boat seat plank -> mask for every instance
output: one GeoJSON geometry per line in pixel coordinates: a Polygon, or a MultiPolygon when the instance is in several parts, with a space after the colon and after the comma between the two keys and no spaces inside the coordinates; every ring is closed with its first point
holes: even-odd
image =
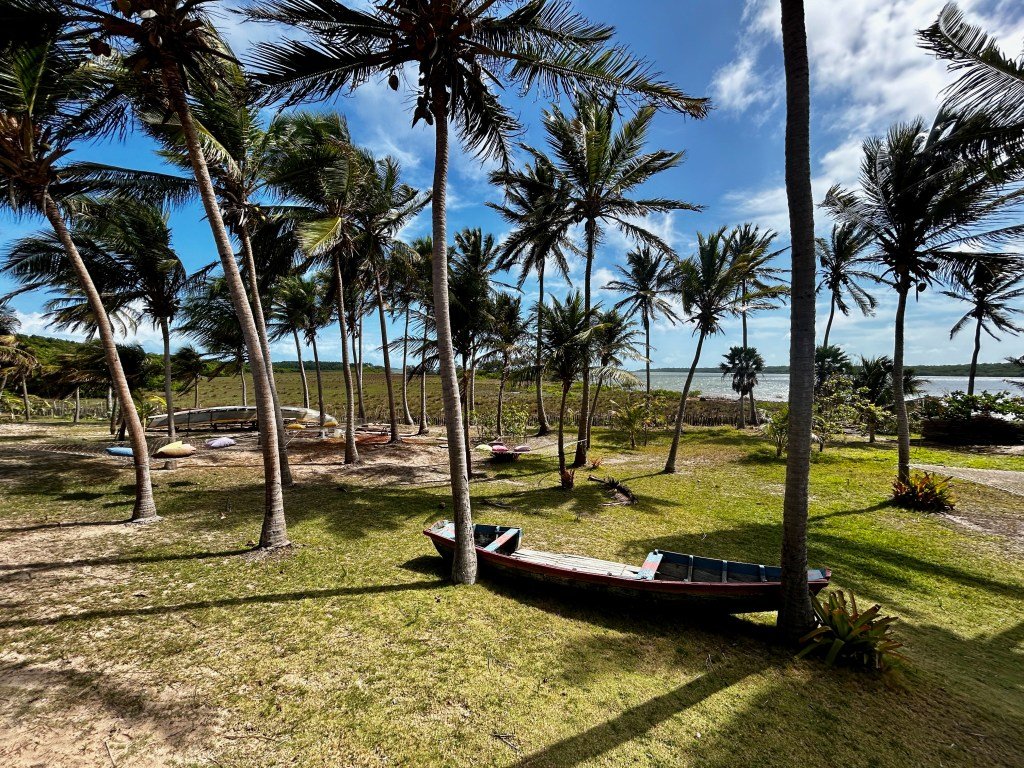
{"type": "Polygon", "coordinates": [[[636,566],[577,555],[546,552],[520,548],[512,557],[534,563],[594,574],[619,576],[629,578],[636,578],[640,569],[636,566]]]}
{"type": "Polygon", "coordinates": [[[501,534],[485,547],[485,550],[491,552],[496,552],[502,546],[520,533],[520,528],[511,528],[501,534]]]}
{"type": "Polygon", "coordinates": [[[664,556],[659,552],[655,551],[649,553],[638,574],[638,578],[646,580],[653,580],[664,556]]]}

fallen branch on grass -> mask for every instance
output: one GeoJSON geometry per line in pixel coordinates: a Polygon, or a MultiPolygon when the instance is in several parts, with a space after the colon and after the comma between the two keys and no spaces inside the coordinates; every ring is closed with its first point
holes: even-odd
{"type": "Polygon", "coordinates": [[[590,475],[587,480],[599,483],[605,486],[613,496],[617,497],[617,501],[610,503],[613,505],[629,505],[637,503],[638,499],[634,493],[624,484],[611,477],[602,478],[590,475]]]}

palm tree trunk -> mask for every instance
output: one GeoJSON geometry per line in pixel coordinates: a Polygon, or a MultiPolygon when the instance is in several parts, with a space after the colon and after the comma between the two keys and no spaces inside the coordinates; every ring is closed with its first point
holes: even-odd
{"type": "Polygon", "coordinates": [[[322,439],[326,436],[325,431],[325,414],[324,399],[322,377],[322,372],[319,359],[315,332],[309,338],[314,359],[315,373],[317,392],[319,418],[318,422],[319,426],[319,435],[322,439]]]}
{"type": "Polygon", "coordinates": [[[26,423],[30,422],[31,416],[29,398],[27,387],[27,378],[25,374],[22,374],[20,378],[23,408],[23,418],[26,423]]]}
{"type": "Polygon", "coordinates": [[[825,330],[822,346],[827,347],[829,343],[830,332],[833,322],[836,309],[836,298],[833,292],[830,304],[830,310],[828,319],[825,330]]]}
{"type": "Polygon", "coordinates": [[[397,411],[392,375],[383,292],[378,271],[373,269],[374,284],[377,302],[382,346],[382,352],[389,413],[390,437],[389,444],[394,444],[399,442],[397,411]]]}
{"type": "Polygon", "coordinates": [[[746,425],[745,410],[745,401],[746,393],[741,392],[739,396],[738,421],[738,428],[741,430],[745,429],[746,425]]]}
{"type": "Polygon", "coordinates": [[[894,329],[894,347],[892,377],[893,405],[897,419],[898,453],[898,478],[904,481],[910,481],[910,449],[909,420],[904,390],[904,330],[907,296],[909,289],[908,281],[900,281],[904,284],[897,283],[898,301],[894,329]]]}
{"type": "Polygon", "coordinates": [[[463,430],[465,456],[468,476],[472,476],[472,450],[470,438],[470,407],[469,403],[470,391],[470,369],[467,358],[464,354],[463,359],[463,372],[461,392],[462,396],[463,430]]]}
{"type": "Polygon", "coordinates": [[[496,424],[498,437],[504,435],[503,428],[503,401],[504,393],[507,377],[506,372],[507,366],[503,365],[500,377],[499,389],[498,391],[496,424]]]}
{"type": "Polygon", "coordinates": [[[781,0],[787,113],[785,144],[785,171],[791,235],[792,273],[790,355],[789,434],[783,514],[783,536],[781,560],[782,601],[776,625],[787,642],[794,643],[816,624],[807,585],[807,531],[813,394],[814,390],[815,312],[815,278],[816,268],[810,158],[810,117],[809,70],[803,0],[781,0]]]}
{"type": "MultiPolygon", "coordinates": [[[[169,441],[174,442],[176,438],[176,428],[174,416],[173,395],[173,379],[170,346],[170,333],[168,319],[164,317],[159,319],[163,345],[164,390],[167,418],[167,432],[169,441]]],[[[173,470],[177,468],[177,462],[173,459],[167,459],[164,464],[164,470],[173,470]]]]}
{"type": "MultiPolygon", "coordinates": [[[[588,341],[585,355],[586,361],[583,367],[580,411],[576,450],[573,464],[574,468],[586,464],[589,445],[589,418],[590,376],[590,342],[588,341]]],[[[588,220],[585,227],[586,241],[586,258],[584,284],[584,300],[588,326],[592,323],[591,310],[591,277],[596,245],[596,222],[588,220]]]]}
{"type": "Polygon", "coordinates": [[[564,442],[564,422],[567,398],[570,387],[563,385],[560,401],[558,425],[558,450],[559,472],[560,482],[564,484],[564,478],[566,471],[566,456],[564,442]]]}
{"type": "Polygon", "coordinates": [[[706,333],[702,330],[698,338],[698,342],[692,363],[690,367],[677,410],[676,421],[673,439],[664,470],[665,473],[675,473],[678,448],[685,416],[686,403],[696,368],[698,364],[706,333]]]}
{"type": "Polygon", "coordinates": [[[243,402],[243,406],[248,406],[247,382],[245,377],[244,366],[239,375],[241,383],[242,396],[243,402]]]}
{"type": "Polygon", "coordinates": [[[449,459],[455,528],[455,554],[453,562],[452,579],[456,584],[471,584],[476,581],[477,565],[468,476],[469,466],[465,454],[464,436],[460,428],[462,416],[458,393],[458,384],[452,342],[449,306],[446,204],[449,157],[449,125],[444,93],[436,92],[432,107],[435,120],[435,156],[432,207],[432,282],[439,365],[449,450],[449,459]]]}
{"type": "MultiPolygon", "coordinates": [[[[81,419],[81,409],[80,386],[76,385],[74,393],[75,400],[73,418],[73,424],[79,424],[81,419]]],[[[4,388],[0,385],[0,394],[4,388]]]]}
{"type": "Polygon", "coordinates": [[[266,328],[266,322],[259,290],[255,260],[248,229],[242,225],[239,229],[239,239],[248,281],[249,294],[253,318],[256,328],[271,396],[278,444],[278,455],[282,485],[287,488],[295,484],[290,468],[285,439],[284,421],[274,375],[272,359],[266,328]]]}
{"type": "MultiPolygon", "coordinates": [[[[355,406],[353,392],[353,379],[348,348],[349,340],[349,330],[347,326],[347,316],[345,303],[343,277],[338,253],[335,251],[332,261],[336,288],[336,299],[341,340],[342,363],[346,405],[345,424],[345,464],[351,464],[358,461],[358,452],[355,440],[355,406]]],[[[361,386],[359,391],[360,409],[362,402],[361,386]]]]}
{"type": "Polygon", "coordinates": [[[54,201],[47,193],[43,199],[44,212],[65,250],[88,302],[97,326],[98,333],[112,381],[112,386],[116,390],[122,413],[130,432],[131,443],[135,473],[135,500],[131,521],[136,522],[146,522],[158,519],[151,483],[148,447],[143,426],[136,410],[118,353],[112,328],[96,287],[54,201]]]}
{"type": "Polygon", "coordinates": [[[974,394],[976,373],[981,343],[982,321],[982,317],[979,316],[977,320],[974,342],[974,346],[970,370],[967,394],[970,396],[974,394]]]}
{"type": "Polygon", "coordinates": [[[307,376],[305,371],[301,349],[301,345],[297,329],[292,329],[296,352],[302,389],[303,401],[303,407],[308,409],[310,405],[310,400],[307,376]]]}
{"type": "Polygon", "coordinates": [[[544,294],[544,279],[545,265],[542,260],[537,267],[539,289],[536,340],[536,355],[535,359],[536,375],[537,415],[539,426],[537,436],[544,436],[550,433],[550,428],[545,409],[543,395],[543,346],[542,342],[543,326],[544,294]]]}
{"type": "Polygon", "coordinates": [[[470,364],[469,393],[469,402],[468,413],[471,423],[476,423],[476,410],[475,387],[475,380],[477,369],[477,361],[475,349],[470,364]]]}
{"type": "Polygon", "coordinates": [[[360,314],[355,324],[353,342],[355,345],[356,361],[356,377],[357,381],[359,418],[361,424],[365,424],[367,419],[364,400],[363,357],[363,315],[360,314]]]}
{"type": "Polygon", "coordinates": [[[111,386],[107,386],[106,405],[106,411],[108,416],[113,409],[113,390],[111,386]]]}
{"type": "Polygon", "coordinates": [[[164,67],[164,79],[172,105],[181,125],[193,171],[215,242],[232,303],[242,331],[254,376],[257,405],[257,417],[263,438],[262,444],[265,484],[264,517],[259,544],[260,548],[274,548],[288,545],[284,506],[277,426],[269,375],[253,313],[235,258],[233,248],[218,205],[215,191],[187,101],[176,64],[168,60],[164,67]]]}
{"type": "Polygon", "coordinates": [[[651,349],[650,336],[650,319],[645,314],[643,318],[643,322],[645,337],[645,352],[646,364],[645,362],[646,384],[645,393],[649,401],[651,390],[651,364],[650,353],[651,349]]]}
{"type": "Polygon", "coordinates": [[[753,391],[752,389],[748,394],[750,405],[750,422],[754,427],[759,426],[759,422],[753,391]]]}
{"type": "Polygon", "coordinates": [[[194,409],[198,409],[200,401],[199,396],[199,392],[200,378],[198,375],[195,380],[194,387],[194,409]]]}
{"type": "Polygon", "coordinates": [[[403,337],[402,352],[402,369],[401,392],[402,403],[404,414],[404,424],[408,426],[414,424],[409,406],[408,389],[408,348],[411,307],[408,304],[405,309],[405,328],[403,337]]]}
{"type": "Polygon", "coordinates": [[[593,426],[594,419],[597,411],[597,406],[601,389],[603,384],[604,374],[599,374],[594,393],[589,411],[590,424],[588,430],[588,435],[593,426]]]}
{"type": "Polygon", "coordinates": [[[420,422],[418,434],[428,434],[429,430],[426,399],[426,361],[428,337],[426,318],[424,318],[423,341],[423,345],[421,353],[420,392],[420,422]]]}

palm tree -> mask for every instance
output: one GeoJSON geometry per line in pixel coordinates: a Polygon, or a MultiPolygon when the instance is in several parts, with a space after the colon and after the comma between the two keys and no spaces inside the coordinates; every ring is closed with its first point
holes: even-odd
{"type": "Polygon", "coordinates": [[[231,311],[232,305],[224,279],[219,277],[208,281],[189,294],[183,302],[181,309],[182,321],[179,326],[179,332],[196,340],[214,360],[214,365],[207,379],[227,373],[239,377],[243,404],[248,407],[248,394],[245,373],[246,364],[250,361],[249,350],[240,327],[231,311]]]}
{"type": "Polygon", "coordinates": [[[851,364],[847,355],[840,347],[833,345],[822,345],[815,348],[815,395],[819,395],[827,380],[835,376],[849,374],[851,369],[851,364]]]}
{"type": "MultiPolygon", "coordinates": [[[[1024,355],[1017,357],[1009,356],[1005,358],[1005,362],[1018,367],[1020,371],[1019,375],[1024,376],[1024,355]]],[[[1004,380],[1008,383],[1018,388],[1024,389],[1024,381],[1004,380]]],[[[2,388],[0,388],[0,392],[2,392],[2,388]]]]}
{"type": "Polygon", "coordinates": [[[308,409],[310,404],[309,389],[302,353],[302,344],[299,334],[305,335],[318,310],[318,289],[313,280],[295,275],[278,282],[273,293],[271,309],[270,339],[276,341],[290,335],[294,342],[302,387],[303,407],[308,409]]]}
{"type": "Polygon", "coordinates": [[[745,265],[745,275],[737,289],[740,301],[738,307],[741,319],[742,347],[748,347],[748,316],[754,312],[775,308],[777,300],[784,298],[788,293],[788,286],[780,280],[784,270],[773,265],[774,260],[783,250],[772,251],[771,246],[778,234],[771,230],[761,231],[757,225],[746,223],[733,229],[729,236],[727,245],[732,259],[745,265]]]}
{"type": "Polygon", "coordinates": [[[419,369],[420,385],[420,413],[418,435],[430,433],[426,405],[426,378],[428,367],[429,333],[433,316],[431,282],[433,245],[430,236],[418,238],[411,246],[417,255],[411,262],[414,271],[413,292],[420,307],[419,317],[422,328],[419,369]]]}
{"type": "Polygon", "coordinates": [[[563,304],[556,297],[552,299],[551,307],[542,309],[546,314],[544,326],[545,348],[547,353],[546,366],[552,377],[561,384],[561,392],[558,423],[558,451],[559,473],[563,488],[572,488],[572,476],[568,474],[564,442],[564,425],[567,397],[573,384],[580,379],[589,364],[590,338],[593,332],[593,325],[584,304],[584,300],[578,290],[567,296],[563,304]]]}
{"type": "Polygon", "coordinates": [[[461,412],[463,417],[462,430],[467,467],[472,468],[472,457],[469,442],[470,422],[474,408],[474,381],[477,363],[487,334],[493,327],[493,291],[491,281],[498,253],[494,237],[478,228],[472,229],[467,228],[456,234],[448,282],[450,292],[449,303],[449,315],[451,322],[453,351],[461,357],[463,375],[461,412]]]}
{"type": "Polygon", "coordinates": [[[171,365],[173,378],[184,381],[182,393],[186,393],[191,389],[194,394],[194,401],[193,408],[199,409],[200,403],[200,393],[199,386],[201,378],[209,378],[213,375],[208,361],[194,346],[185,344],[171,355],[171,365]]]}
{"type": "Polygon", "coordinates": [[[504,169],[491,173],[490,181],[503,189],[505,199],[502,204],[489,203],[513,228],[502,244],[502,254],[497,266],[499,270],[509,269],[517,263],[520,267],[517,287],[521,289],[530,273],[535,272],[538,282],[534,369],[539,437],[550,433],[543,397],[543,357],[542,342],[545,299],[544,282],[547,263],[551,259],[562,278],[569,279],[569,267],[565,251],[573,248],[567,232],[550,226],[550,222],[560,217],[568,204],[568,190],[562,178],[546,158],[538,158],[535,163],[526,162],[521,170],[504,169]]]}
{"type": "MultiPolygon", "coordinates": [[[[615,227],[637,242],[668,253],[672,250],[657,235],[635,221],[652,214],[678,210],[699,210],[698,206],[669,198],[638,198],[633,195],[641,185],[654,176],[679,165],[684,153],[664,150],[645,151],[645,143],[656,110],[651,106],[641,107],[634,116],[616,125],[618,106],[615,99],[601,99],[584,96],[576,101],[574,116],[567,115],[557,107],[546,113],[544,124],[553,165],[566,184],[569,204],[558,218],[548,222],[554,231],[565,231],[578,224],[583,224],[585,269],[583,290],[585,309],[591,310],[591,276],[596,249],[607,226],[615,227]]],[[[581,466],[586,462],[589,434],[590,377],[588,368],[583,374],[580,423],[574,466],[581,466]]],[[[546,157],[542,152],[530,149],[538,162],[546,157]]]]}
{"type": "Polygon", "coordinates": [[[650,67],[621,48],[604,48],[614,29],[592,24],[558,0],[515,1],[504,15],[492,14],[495,0],[377,0],[364,12],[336,0],[320,0],[312,4],[277,0],[250,9],[251,18],[297,26],[308,38],[258,46],[256,53],[266,68],[260,80],[294,99],[322,97],[356,89],[374,76],[386,77],[395,91],[402,85],[399,74],[408,63],[416,67],[414,123],[422,120],[436,128],[432,218],[434,314],[448,438],[456,543],[452,576],[455,583],[473,583],[477,575],[468,479],[457,376],[448,309],[447,219],[446,210],[450,123],[454,122],[465,143],[483,155],[509,157],[509,139],[518,126],[512,114],[501,105],[494,89],[505,84],[573,91],[579,88],[615,89],[639,94],[678,110],[701,118],[708,108],[705,100],[692,98],[656,78],[650,67]]]}
{"type": "Polygon", "coordinates": [[[1010,157],[993,156],[980,159],[962,147],[988,125],[983,119],[967,118],[940,112],[928,131],[920,119],[892,126],[885,137],[865,140],[859,192],[848,192],[836,186],[829,191],[824,203],[837,221],[870,230],[876,244],[869,258],[881,269],[880,281],[895,290],[898,298],[894,328],[893,376],[898,437],[898,477],[909,480],[910,446],[909,423],[902,385],[905,316],[910,292],[920,293],[939,279],[968,274],[978,260],[1011,263],[1014,256],[975,251],[978,246],[997,246],[1024,232],[1024,224],[1006,225],[1024,196],[1024,188],[1005,186],[1021,176],[1021,164],[1010,157]]]}
{"type": "MultiPolygon", "coordinates": [[[[861,356],[860,367],[853,370],[853,387],[855,391],[862,391],[865,398],[873,404],[894,410],[895,399],[893,383],[893,375],[894,365],[892,359],[887,356],[868,358],[861,356]]],[[[913,368],[904,367],[902,389],[904,396],[911,397],[920,393],[927,382],[916,374],[913,368]]]]}
{"type": "Polygon", "coordinates": [[[863,288],[859,281],[876,281],[875,275],[857,266],[864,262],[863,253],[871,245],[873,238],[870,232],[850,224],[837,224],[832,227],[830,239],[817,238],[815,242],[820,269],[820,278],[816,292],[828,291],[830,298],[830,309],[822,346],[828,347],[831,328],[837,308],[845,317],[850,315],[850,307],[846,302],[847,294],[865,316],[873,316],[878,301],[863,288]]]}
{"type": "Polygon", "coordinates": [[[744,262],[733,259],[728,247],[728,241],[724,227],[708,235],[698,233],[697,253],[678,264],[674,282],[681,299],[686,320],[694,325],[693,333],[698,339],[692,363],[689,369],[677,411],[674,435],[664,470],[665,473],[675,473],[676,460],[690,387],[700,358],[703,344],[707,336],[719,333],[726,317],[737,314],[742,297],[738,289],[746,274],[744,262]]]}
{"type": "Polygon", "coordinates": [[[756,423],[754,415],[755,409],[753,391],[764,368],[764,359],[756,349],[752,347],[732,346],[724,356],[724,360],[719,366],[724,378],[731,375],[731,386],[734,392],[739,393],[739,420],[738,425],[740,429],[745,428],[744,397],[750,397],[751,423],[756,423]]]}
{"type": "Polygon", "coordinates": [[[656,251],[644,244],[626,254],[627,266],[615,265],[621,278],[609,282],[604,288],[628,294],[615,305],[616,309],[626,308],[626,318],[639,315],[644,332],[645,344],[645,371],[646,375],[645,392],[649,397],[651,390],[651,358],[650,327],[660,314],[673,323],[680,321],[673,306],[665,297],[672,290],[673,268],[664,253],[656,251]]]}
{"type": "Polygon", "coordinates": [[[783,513],[783,536],[781,556],[782,601],[776,624],[787,642],[794,644],[816,624],[807,586],[807,530],[814,374],[815,322],[815,264],[813,206],[810,159],[810,98],[809,65],[803,0],[782,0],[782,34],[786,88],[785,172],[791,246],[791,281],[789,431],[783,513]]]}
{"type": "Polygon", "coordinates": [[[990,263],[979,260],[966,273],[956,272],[953,276],[954,289],[943,291],[945,295],[969,304],[971,309],[956,322],[950,332],[950,339],[954,337],[972,321],[974,321],[974,343],[967,394],[974,395],[976,371],[981,344],[981,334],[983,330],[994,339],[998,339],[995,331],[1016,335],[1024,330],[1013,318],[1024,311],[1013,303],[1024,297],[1024,269],[1020,266],[1009,266],[1000,261],[990,263]]]}
{"type": "Polygon", "coordinates": [[[387,332],[385,293],[382,278],[383,272],[389,286],[391,282],[387,272],[397,252],[404,254],[404,244],[397,240],[397,235],[429,202],[431,197],[400,181],[401,167],[392,157],[368,162],[362,194],[362,205],[358,208],[357,218],[361,230],[359,244],[369,276],[369,281],[378,311],[391,434],[389,443],[399,442],[397,413],[387,332]]]}
{"type": "Polygon", "coordinates": [[[352,287],[350,277],[355,270],[355,251],[358,234],[357,214],[363,200],[363,187],[369,164],[368,157],[352,147],[346,122],[339,114],[298,113],[282,119],[282,138],[278,140],[270,181],[284,196],[293,201],[293,214],[297,216],[296,232],[300,245],[309,258],[320,262],[330,269],[331,284],[338,316],[346,403],[345,436],[345,464],[358,462],[358,451],[355,440],[355,395],[349,347],[353,303],[349,297],[352,287]]]}
{"type": "Polygon", "coordinates": [[[596,412],[602,385],[607,382],[632,385],[639,383],[635,376],[622,368],[626,359],[637,360],[640,356],[636,353],[637,333],[628,316],[614,308],[607,311],[596,310],[595,324],[592,335],[592,363],[597,367],[597,378],[594,393],[589,410],[589,415],[592,425],[596,412]]]}
{"type": "MultiPolygon", "coordinates": [[[[8,378],[12,374],[21,378],[23,386],[23,396],[25,391],[25,377],[39,364],[33,354],[19,343],[15,333],[20,329],[21,324],[17,314],[7,299],[0,299],[0,397],[2,397],[8,378]]],[[[28,414],[28,408],[25,404],[25,413],[28,414]]]]}
{"type": "Polygon", "coordinates": [[[104,69],[91,65],[88,49],[79,39],[66,40],[67,20],[45,0],[30,4],[4,0],[4,26],[11,44],[0,47],[0,174],[4,203],[17,211],[44,215],[61,243],[96,322],[106,359],[130,434],[134,457],[136,497],[131,520],[138,522],[157,520],[144,428],[135,409],[117,351],[113,330],[104,310],[102,299],[67,227],[67,200],[90,185],[83,184],[85,167],[62,162],[78,141],[92,138],[118,128],[122,111],[111,96],[110,79],[104,69]]]}
{"type": "Polygon", "coordinates": [[[529,335],[529,324],[527,319],[522,316],[522,299],[500,292],[494,299],[491,310],[492,324],[487,341],[500,365],[500,379],[498,392],[496,425],[498,435],[503,435],[504,397],[505,388],[510,375],[520,368],[526,357],[526,341],[529,335]]]}
{"type": "Polygon", "coordinates": [[[65,0],[54,5],[55,18],[65,18],[79,30],[79,36],[89,36],[92,47],[99,53],[114,53],[122,66],[122,83],[143,113],[158,107],[178,122],[224,275],[224,282],[246,346],[249,364],[252,368],[261,433],[265,483],[264,519],[258,547],[268,549],[289,545],[283,500],[280,446],[270,376],[252,306],[243,281],[209,167],[200,126],[194,121],[188,91],[212,90],[231,76],[226,65],[233,60],[231,52],[218,36],[205,12],[213,0],[148,0],[144,3],[123,2],[112,6],[104,0],[65,0]]]}

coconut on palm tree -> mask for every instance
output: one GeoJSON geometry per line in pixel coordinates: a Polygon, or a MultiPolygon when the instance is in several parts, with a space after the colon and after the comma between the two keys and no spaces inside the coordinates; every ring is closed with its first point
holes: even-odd
{"type": "Polygon", "coordinates": [[[399,90],[407,66],[416,73],[407,82],[416,95],[413,123],[422,120],[436,129],[432,216],[434,313],[448,439],[456,538],[453,581],[472,584],[477,575],[464,440],[457,377],[448,310],[447,218],[446,211],[449,152],[449,127],[453,124],[467,146],[485,156],[509,157],[509,141],[519,125],[497,96],[497,88],[510,85],[574,92],[579,89],[614,89],[639,95],[698,118],[706,114],[706,100],[690,97],[656,77],[647,63],[632,56],[622,46],[605,47],[614,29],[593,24],[559,0],[533,0],[496,5],[493,0],[375,0],[365,12],[337,0],[322,0],[309,4],[278,0],[250,8],[252,18],[294,26],[309,37],[258,46],[255,54],[265,69],[259,78],[278,93],[295,99],[325,97],[355,89],[373,77],[386,78],[391,89],[399,90]]]}
{"type": "Polygon", "coordinates": [[[693,359],[686,378],[676,414],[674,434],[664,471],[673,474],[676,470],[676,461],[689,393],[705,339],[722,331],[725,319],[739,312],[739,303],[743,300],[740,285],[747,274],[746,267],[742,260],[735,259],[728,246],[728,238],[724,228],[709,234],[698,233],[697,252],[677,265],[674,281],[675,289],[682,301],[684,317],[693,327],[693,333],[698,339],[693,359]]]}
{"type": "Polygon", "coordinates": [[[834,224],[829,239],[819,238],[815,241],[820,270],[820,277],[817,288],[818,292],[828,291],[830,308],[821,347],[829,347],[829,338],[836,311],[848,317],[851,309],[846,299],[850,298],[864,316],[873,316],[877,301],[860,283],[877,280],[875,275],[861,268],[864,263],[864,254],[873,241],[871,233],[852,224],[834,224]]]}
{"type": "Polygon", "coordinates": [[[504,169],[491,173],[490,182],[501,187],[505,198],[502,204],[489,203],[513,229],[502,242],[502,254],[497,266],[499,270],[506,270],[517,264],[520,268],[517,286],[521,289],[530,273],[536,273],[538,285],[538,297],[535,312],[536,321],[534,371],[539,437],[550,433],[543,395],[542,341],[545,294],[544,284],[548,261],[552,261],[560,276],[569,281],[569,267],[565,252],[573,248],[568,231],[551,226],[551,222],[562,216],[568,204],[568,190],[563,178],[546,158],[540,157],[533,163],[528,162],[519,170],[504,169]]]}
{"type": "Polygon", "coordinates": [[[645,244],[627,253],[627,266],[616,265],[620,278],[610,281],[604,288],[628,294],[614,306],[618,309],[626,308],[626,318],[639,315],[644,332],[645,364],[645,393],[651,395],[651,354],[650,331],[651,325],[661,315],[673,323],[678,322],[679,318],[667,297],[671,291],[674,274],[674,267],[665,253],[654,250],[645,244]]]}
{"type": "Polygon", "coordinates": [[[941,111],[929,129],[921,119],[892,126],[884,137],[873,137],[864,142],[859,192],[832,187],[823,203],[837,221],[868,230],[875,240],[869,257],[880,273],[879,281],[897,292],[897,304],[894,328],[893,378],[898,437],[898,477],[906,482],[910,475],[910,439],[908,413],[902,388],[905,345],[904,338],[907,301],[940,280],[966,276],[981,259],[1010,265],[1019,260],[1016,255],[984,250],[976,246],[997,247],[1024,233],[1024,225],[1006,223],[1013,212],[1022,210],[1024,188],[1011,184],[1022,176],[1022,163],[1004,155],[981,157],[962,148],[990,125],[986,118],[964,117],[941,111]]]}
{"type": "Polygon", "coordinates": [[[983,331],[998,341],[997,331],[1014,335],[1021,333],[1024,329],[1015,322],[1015,317],[1024,311],[1014,304],[1024,297],[1024,265],[1010,265],[1000,260],[992,262],[980,260],[964,271],[954,272],[951,290],[943,291],[945,295],[968,304],[971,308],[954,325],[949,333],[951,339],[970,324],[974,324],[974,338],[967,394],[974,395],[976,373],[983,331]]]}

